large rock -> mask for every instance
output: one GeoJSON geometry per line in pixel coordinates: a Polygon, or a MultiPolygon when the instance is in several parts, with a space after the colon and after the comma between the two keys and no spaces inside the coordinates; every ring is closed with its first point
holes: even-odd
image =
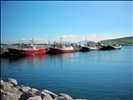
{"type": "Polygon", "coordinates": [[[9,92],[13,93],[22,94],[22,92],[18,90],[18,87],[14,87],[11,83],[5,82],[3,82],[1,86],[1,87],[5,92],[9,92]]]}
{"type": "Polygon", "coordinates": [[[13,84],[12,86],[12,84],[7,82],[3,82],[2,84],[1,82],[1,89],[2,89],[6,92],[12,91],[13,84]]]}
{"type": "Polygon", "coordinates": [[[24,86],[19,89],[23,92],[26,92],[31,89],[29,86],[24,87],[26,86],[24,86]]]}
{"type": "Polygon", "coordinates": [[[44,96],[48,95],[42,91],[40,97],[41,95],[42,100],[44,97],[44,96]]]}
{"type": "Polygon", "coordinates": [[[13,94],[14,93],[6,93],[8,92],[2,94],[2,97],[3,95],[2,100],[19,100],[18,96],[13,94]]]}
{"type": "Polygon", "coordinates": [[[42,100],[40,96],[36,96],[34,97],[29,97],[28,100],[42,100]]]}
{"type": "Polygon", "coordinates": [[[1,90],[2,88],[1,95],[3,98],[3,100],[10,100],[11,97],[11,100],[17,100],[22,97],[21,96],[23,93],[22,92],[18,90],[18,88],[13,86],[13,84],[7,82],[3,82],[1,85],[1,90]],[[15,99],[13,99],[13,98],[14,98],[15,99]]]}
{"type": "Polygon", "coordinates": [[[53,99],[54,100],[66,100],[68,99],[62,96],[59,96],[53,99]]]}
{"type": "Polygon", "coordinates": [[[51,96],[50,95],[43,92],[41,94],[42,100],[53,100],[51,96]],[[42,97],[42,95],[43,95],[43,96],[42,97]]]}
{"type": "Polygon", "coordinates": [[[36,96],[40,96],[41,94],[41,92],[37,89],[33,88],[32,87],[29,91],[36,95],[36,96]]]}
{"type": "Polygon", "coordinates": [[[8,78],[8,82],[12,83],[13,85],[17,86],[18,84],[16,80],[11,78],[8,78]]]}
{"type": "Polygon", "coordinates": [[[7,92],[6,92],[1,89],[1,100],[19,100],[21,97],[21,95],[15,93],[7,92]]]}
{"type": "Polygon", "coordinates": [[[30,97],[34,97],[35,96],[34,93],[30,92],[32,91],[26,91],[28,92],[24,92],[22,96],[22,100],[26,100],[30,97]]]}
{"type": "Polygon", "coordinates": [[[53,93],[48,90],[45,90],[41,91],[49,95],[53,98],[55,98],[59,95],[53,93]]]}
{"type": "Polygon", "coordinates": [[[62,93],[58,96],[62,96],[66,98],[68,99],[66,100],[72,100],[74,99],[70,96],[66,94],[62,93]]]}
{"type": "Polygon", "coordinates": [[[61,93],[59,96],[54,99],[55,100],[73,100],[73,98],[66,94],[61,93]]]}
{"type": "Polygon", "coordinates": [[[53,100],[51,96],[50,95],[46,95],[42,100],[53,100]]]}
{"type": "Polygon", "coordinates": [[[27,88],[23,89],[23,91],[24,92],[22,96],[22,100],[26,100],[31,97],[30,97],[41,96],[41,92],[38,90],[34,88],[27,87],[27,88]],[[29,88],[30,88],[30,89],[29,88]],[[29,90],[28,89],[29,89],[29,90]],[[28,91],[27,90],[28,90],[28,91]]]}

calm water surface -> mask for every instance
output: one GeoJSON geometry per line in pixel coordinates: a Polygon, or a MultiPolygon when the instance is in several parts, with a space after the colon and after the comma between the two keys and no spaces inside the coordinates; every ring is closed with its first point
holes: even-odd
{"type": "Polygon", "coordinates": [[[19,85],[23,85],[28,86],[39,89],[40,90],[47,89],[57,94],[60,93],[64,93],[68,94],[74,98],[80,98],[88,100],[133,100],[133,88],[132,84],[133,80],[132,75],[132,70],[133,66],[132,57],[133,47],[129,46],[123,46],[121,50],[102,51],[82,52],[69,53],[63,54],[53,55],[45,54],[47,55],[33,56],[29,56],[18,58],[1,58],[1,77],[5,80],[10,77],[17,79],[19,85]]]}

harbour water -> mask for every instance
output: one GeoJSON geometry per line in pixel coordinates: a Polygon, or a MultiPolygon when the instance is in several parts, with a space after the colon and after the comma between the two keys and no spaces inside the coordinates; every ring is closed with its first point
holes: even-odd
{"type": "Polygon", "coordinates": [[[34,56],[28,56],[16,58],[12,57],[8,58],[1,58],[1,76],[3,80],[5,80],[10,77],[15,79],[18,81],[19,85],[23,85],[28,86],[39,89],[40,90],[47,89],[57,94],[60,93],[65,93],[73,97],[74,98],[80,98],[88,100],[133,100],[133,77],[132,70],[133,66],[132,57],[133,47],[131,46],[124,46],[119,50],[100,51],[82,52],[68,53],[62,54],[50,55],[50,54],[34,56]]]}

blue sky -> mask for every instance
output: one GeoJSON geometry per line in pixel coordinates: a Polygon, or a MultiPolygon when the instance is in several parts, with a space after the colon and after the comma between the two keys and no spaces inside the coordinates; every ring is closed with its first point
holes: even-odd
{"type": "Polygon", "coordinates": [[[47,43],[48,40],[53,41],[59,41],[59,37],[63,36],[63,41],[78,42],[76,41],[84,40],[86,35],[89,41],[90,40],[95,39],[95,41],[98,41],[103,39],[118,38],[118,37],[131,36],[132,34],[132,22],[133,24],[132,17],[132,1],[98,1],[64,1],[2,1],[1,4],[1,42],[4,43],[9,43],[28,42],[30,38],[35,38],[36,42],[41,43],[47,43]]]}

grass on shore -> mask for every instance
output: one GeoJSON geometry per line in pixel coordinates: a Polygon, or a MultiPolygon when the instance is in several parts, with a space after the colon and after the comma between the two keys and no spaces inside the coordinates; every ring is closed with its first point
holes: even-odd
{"type": "Polygon", "coordinates": [[[129,36],[131,37],[127,37],[115,39],[103,40],[100,42],[106,45],[109,45],[110,43],[113,44],[119,44],[123,46],[133,46],[133,36],[129,36]]]}

